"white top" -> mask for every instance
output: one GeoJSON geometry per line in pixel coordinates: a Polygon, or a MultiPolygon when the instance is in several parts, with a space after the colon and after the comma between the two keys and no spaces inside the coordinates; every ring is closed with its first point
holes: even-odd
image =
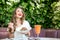
{"type": "Polygon", "coordinates": [[[16,28],[15,32],[14,32],[14,38],[15,38],[14,40],[16,39],[16,40],[18,40],[18,38],[23,38],[24,40],[28,40],[27,37],[25,34],[21,34],[26,32],[29,32],[31,29],[29,22],[25,20],[23,21],[23,24],[17,27],[16,28]],[[28,29],[26,31],[21,31],[21,30],[24,27],[28,29]],[[16,38],[17,38],[17,39],[16,38]]]}

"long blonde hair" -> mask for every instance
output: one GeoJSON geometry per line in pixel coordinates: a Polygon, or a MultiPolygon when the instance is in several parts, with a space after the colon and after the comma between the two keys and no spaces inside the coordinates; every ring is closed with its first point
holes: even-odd
{"type": "Polygon", "coordinates": [[[11,21],[14,25],[13,24],[14,30],[16,25],[17,25],[16,22],[16,15],[15,17],[16,13],[16,10],[19,8],[22,10],[23,16],[20,20],[21,22],[21,24],[23,24],[23,20],[25,20],[25,16],[24,12],[21,7],[17,7],[14,11],[12,16],[11,21]]]}

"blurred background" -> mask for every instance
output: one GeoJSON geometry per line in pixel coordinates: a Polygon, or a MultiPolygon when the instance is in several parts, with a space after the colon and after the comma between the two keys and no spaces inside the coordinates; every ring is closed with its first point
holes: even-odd
{"type": "Polygon", "coordinates": [[[0,27],[7,27],[9,22],[10,22],[10,20],[12,16],[13,12],[16,7],[22,7],[26,15],[26,20],[28,20],[32,28],[35,27],[33,26],[37,24],[42,25],[42,28],[45,29],[51,29],[49,28],[56,29],[60,29],[60,0],[0,0],[0,27]]]}

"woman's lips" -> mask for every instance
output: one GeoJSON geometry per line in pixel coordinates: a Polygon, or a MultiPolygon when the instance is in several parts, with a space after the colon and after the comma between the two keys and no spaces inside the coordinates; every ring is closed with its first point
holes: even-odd
{"type": "Polygon", "coordinates": [[[20,16],[21,16],[21,14],[17,14],[20,16]]]}

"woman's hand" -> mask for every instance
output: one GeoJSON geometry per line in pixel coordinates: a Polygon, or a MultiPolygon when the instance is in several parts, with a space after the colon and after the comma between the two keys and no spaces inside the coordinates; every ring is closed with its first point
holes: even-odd
{"type": "Polygon", "coordinates": [[[14,32],[13,22],[12,24],[11,21],[8,25],[7,31],[12,32],[14,32]]]}
{"type": "Polygon", "coordinates": [[[29,31],[26,35],[29,37],[30,37],[30,33],[29,31]]]}
{"type": "Polygon", "coordinates": [[[13,23],[10,22],[8,25],[8,27],[13,28],[13,23]]]}

